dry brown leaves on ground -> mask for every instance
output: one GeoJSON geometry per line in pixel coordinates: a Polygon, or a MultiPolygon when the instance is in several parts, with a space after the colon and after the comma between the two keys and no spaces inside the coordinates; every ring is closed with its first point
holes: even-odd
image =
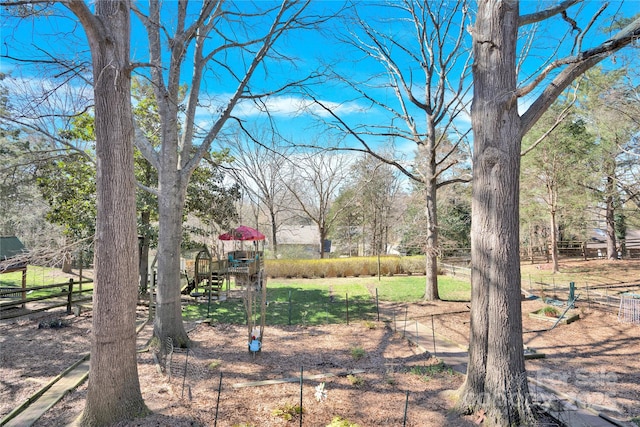
{"type": "MultiPolygon", "coordinates": [[[[349,325],[329,325],[314,327],[267,327],[265,334],[263,351],[254,355],[247,351],[246,326],[199,324],[190,334],[195,346],[187,353],[178,349],[166,360],[164,373],[159,373],[151,351],[139,354],[139,376],[144,399],[154,415],[125,424],[139,426],[182,425],[225,426],[285,426],[299,423],[300,383],[296,381],[259,386],[235,387],[239,383],[299,377],[302,368],[305,378],[327,374],[336,375],[304,380],[302,387],[303,423],[308,426],[325,426],[337,416],[362,426],[379,425],[402,425],[406,411],[407,426],[471,426],[472,422],[451,412],[452,402],[444,392],[458,388],[464,378],[446,369],[432,367],[438,362],[420,351],[381,323],[360,323],[349,325]],[[316,394],[322,382],[326,395],[318,401],[316,394]],[[221,372],[223,377],[219,403],[217,403],[221,372]]],[[[30,376],[37,377],[36,386],[3,390],[3,415],[12,410],[11,400],[21,401],[64,367],[50,368],[44,360],[56,358],[66,359],[70,355],[57,345],[49,347],[48,343],[68,342],[67,350],[75,354],[88,348],[88,342],[73,342],[73,336],[88,337],[82,327],[86,320],[72,318],[72,323],[64,329],[40,329],[25,321],[19,325],[30,342],[39,342],[28,355],[16,350],[13,355],[22,357],[22,363],[2,363],[3,371],[11,365],[16,376],[10,375],[9,381],[20,383],[30,376]],[[29,363],[35,364],[37,369],[31,369],[29,363]]],[[[70,423],[81,413],[86,393],[86,384],[66,397],[38,421],[36,426],[56,426],[70,423]]],[[[140,338],[141,343],[151,330],[148,326],[140,338]]]]}

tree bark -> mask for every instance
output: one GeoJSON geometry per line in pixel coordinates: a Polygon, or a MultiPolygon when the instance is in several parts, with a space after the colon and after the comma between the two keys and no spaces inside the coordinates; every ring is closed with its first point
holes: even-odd
{"type": "Polygon", "coordinates": [[[276,259],[278,258],[278,254],[277,231],[278,226],[277,221],[277,215],[271,207],[269,210],[270,215],[271,229],[271,241],[273,253],[273,257],[276,259]]]}
{"type": "Polygon", "coordinates": [[[517,98],[529,91],[516,89],[516,46],[518,26],[532,21],[527,16],[519,20],[519,2],[515,0],[479,0],[473,34],[473,64],[474,96],[471,115],[474,135],[472,219],[472,295],[468,376],[460,391],[459,407],[469,411],[484,408],[491,424],[500,425],[522,425],[531,421],[532,415],[523,355],[520,295],[519,233],[518,218],[520,147],[523,134],[529,130],[568,85],[577,77],[612,53],[632,43],[640,34],[640,18],[637,18],[609,40],[566,60],[568,65],[552,79],[521,117],[517,113],[517,98]]]}
{"type": "Polygon", "coordinates": [[[438,283],[438,279],[437,275],[438,271],[437,259],[439,250],[438,243],[437,195],[437,184],[436,176],[437,172],[436,159],[436,125],[432,116],[427,116],[428,130],[428,135],[424,142],[426,159],[425,164],[426,204],[426,252],[425,256],[426,262],[426,283],[424,300],[439,300],[438,283]]]}
{"type": "Polygon", "coordinates": [[[139,278],[139,292],[142,294],[146,293],[148,289],[149,275],[149,260],[150,238],[149,233],[151,212],[146,208],[141,214],[142,241],[140,243],[139,278]]]}
{"type": "Polygon", "coordinates": [[[95,3],[95,16],[82,1],[70,1],[69,8],[80,18],[90,43],[93,66],[97,171],[96,183],[97,193],[97,213],[95,247],[95,279],[93,299],[93,328],[91,346],[91,361],[86,404],[80,420],[80,425],[93,426],[107,425],[140,416],[148,412],[142,397],[138,380],[135,323],[137,296],[138,252],[136,224],[135,182],[133,160],[133,118],[130,99],[131,93],[130,69],[129,65],[130,5],[128,1],[101,0],[95,3]]]}
{"type": "Polygon", "coordinates": [[[515,58],[519,13],[517,1],[480,1],[473,34],[474,67],[474,98],[471,112],[474,135],[471,242],[472,248],[472,284],[471,329],[467,378],[460,391],[460,406],[471,412],[483,407],[492,425],[524,425],[531,417],[530,400],[524,363],[520,298],[519,221],[519,183],[521,132],[520,118],[517,111],[515,58]]]}
{"type": "Polygon", "coordinates": [[[321,259],[325,259],[325,250],[324,252],[325,247],[324,243],[326,239],[327,234],[326,230],[323,226],[319,226],[319,232],[320,248],[319,255],[321,259]]]}
{"type": "Polygon", "coordinates": [[[605,198],[606,204],[606,210],[605,214],[606,224],[607,259],[612,260],[617,260],[617,241],[615,229],[615,204],[614,200],[615,184],[613,176],[610,171],[615,169],[614,160],[606,161],[607,175],[605,189],[606,194],[605,198]]]}
{"type": "Polygon", "coordinates": [[[424,299],[430,301],[439,300],[438,283],[438,264],[437,260],[438,254],[438,236],[437,221],[436,192],[435,178],[432,178],[433,183],[427,186],[426,211],[427,225],[426,260],[426,282],[424,299]]]}
{"type": "Polygon", "coordinates": [[[559,257],[558,244],[558,234],[556,216],[556,212],[553,208],[550,213],[550,225],[551,239],[550,246],[551,244],[552,263],[553,273],[559,273],[559,262],[558,255],[559,257]]]}
{"type": "Polygon", "coordinates": [[[548,183],[547,185],[548,193],[550,221],[551,252],[552,256],[553,273],[559,273],[559,262],[558,255],[559,257],[558,244],[558,228],[556,219],[557,205],[557,186],[553,183],[548,183]]]}
{"type": "Polygon", "coordinates": [[[189,339],[182,320],[180,285],[180,260],[182,235],[183,211],[186,195],[186,185],[183,185],[183,178],[180,171],[167,167],[159,176],[158,210],[159,214],[158,257],[158,289],[156,305],[156,313],[154,321],[154,335],[162,340],[171,337],[175,346],[185,347],[189,345],[189,339]]]}

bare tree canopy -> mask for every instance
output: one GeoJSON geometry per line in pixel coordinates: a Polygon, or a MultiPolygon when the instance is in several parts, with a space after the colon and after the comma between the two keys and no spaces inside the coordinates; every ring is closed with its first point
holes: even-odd
{"type": "Polygon", "coordinates": [[[342,145],[341,149],[366,153],[396,168],[410,179],[423,184],[425,189],[426,237],[426,276],[425,299],[432,300],[439,298],[437,282],[437,257],[439,253],[438,226],[436,203],[438,188],[458,182],[468,182],[471,176],[455,166],[461,163],[468,163],[468,107],[471,82],[469,77],[471,56],[470,41],[465,29],[471,22],[469,4],[465,1],[426,2],[406,0],[360,5],[344,18],[348,30],[339,33],[338,38],[353,58],[357,73],[335,71],[332,78],[354,99],[365,106],[370,118],[353,118],[339,112],[329,103],[314,95],[310,95],[313,100],[328,117],[327,124],[351,143],[342,145]],[[415,163],[407,160],[407,151],[416,152],[415,163]],[[397,148],[395,153],[389,150],[389,144],[397,148]]]}

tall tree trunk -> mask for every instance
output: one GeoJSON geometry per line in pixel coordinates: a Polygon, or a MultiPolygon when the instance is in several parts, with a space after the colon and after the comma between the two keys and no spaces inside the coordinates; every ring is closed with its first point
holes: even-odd
{"type": "Polygon", "coordinates": [[[273,253],[273,257],[277,259],[278,252],[277,233],[277,220],[275,212],[272,210],[270,210],[271,221],[272,247],[273,253]]]}
{"type": "Polygon", "coordinates": [[[427,225],[426,260],[426,286],[424,300],[439,300],[438,283],[438,279],[437,275],[438,271],[437,259],[438,253],[438,240],[437,219],[436,196],[436,186],[434,181],[432,184],[427,186],[426,210],[427,225]]]}
{"type": "Polygon", "coordinates": [[[520,118],[517,111],[515,58],[519,10],[517,1],[480,1],[473,33],[474,67],[474,98],[472,108],[472,123],[474,134],[472,216],[471,242],[472,246],[472,294],[468,375],[460,391],[459,407],[473,411],[484,408],[491,424],[500,426],[525,424],[531,417],[530,400],[524,363],[520,297],[519,222],[519,186],[521,131],[520,118]]]}
{"type": "Polygon", "coordinates": [[[436,125],[432,114],[427,116],[427,125],[429,133],[424,142],[425,146],[423,151],[427,157],[425,164],[426,204],[426,269],[426,286],[424,300],[439,300],[438,283],[437,271],[438,272],[437,258],[439,250],[438,244],[437,199],[437,184],[436,177],[437,173],[436,158],[436,125]]]}
{"type": "Polygon", "coordinates": [[[549,205],[550,220],[551,250],[552,257],[553,273],[559,273],[558,246],[558,236],[559,232],[556,219],[557,205],[557,185],[553,183],[549,183],[547,186],[549,205]]]}
{"type": "Polygon", "coordinates": [[[553,273],[559,273],[559,264],[558,255],[559,257],[558,248],[558,233],[556,219],[556,212],[554,208],[550,212],[551,241],[550,243],[552,256],[553,273]]]}
{"type": "Polygon", "coordinates": [[[615,203],[614,198],[615,184],[614,179],[611,174],[608,174],[606,181],[606,196],[605,200],[606,206],[606,211],[605,215],[606,221],[606,232],[607,254],[607,259],[612,260],[617,260],[617,248],[615,226],[615,203]]]}
{"type": "Polygon", "coordinates": [[[626,216],[622,213],[618,213],[614,215],[615,223],[615,232],[617,239],[617,251],[619,255],[620,259],[622,259],[625,257],[626,249],[626,237],[627,231],[626,220],[626,216]]]}
{"type": "Polygon", "coordinates": [[[156,304],[156,313],[154,321],[154,335],[162,340],[171,337],[175,346],[185,347],[189,345],[189,339],[182,320],[180,285],[180,261],[182,234],[182,217],[186,194],[186,188],[182,183],[180,172],[175,169],[172,174],[167,171],[160,174],[158,201],[159,223],[158,248],[158,290],[156,304]]]}
{"type": "Polygon", "coordinates": [[[320,258],[323,259],[325,258],[325,251],[324,242],[326,238],[326,234],[327,234],[324,228],[325,227],[319,227],[319,232],[320,238],[319,236],[320,244],[320,250],[319,255],[320,253],[320,258]]]}
{"type": "Polygon", "coordinates": [[[141,213],[141,219],[142,239],[140,243],[139,277],[139,290],[141,294],[147,293],[148,288],[149,260],[150,238],[149,234],[150,226],[150,218],[151,214],[149,210],[147,209],[141,213]]]}
{"type": "Polygon", "coordinates": [[[91,348],[91,361],[86,404],[80,421],[81,425],[102,426],[139,416],[147,412],[141,393],[138,379],[135,324],[136,316],[138,251],[136,225],[135,183],[133,157],[133,120],[130,97],[131,89],[129,56],[130,4],[126,1],[102,1],[95,2],[95,16],[91,15],[84,3],[70,3],[70,7],[82,22],[91,46],[93,66],[97,171],[96,183],[97,193],[97,213],[95,247],[95,279],[93,299],[93,326],[91,348]]]}

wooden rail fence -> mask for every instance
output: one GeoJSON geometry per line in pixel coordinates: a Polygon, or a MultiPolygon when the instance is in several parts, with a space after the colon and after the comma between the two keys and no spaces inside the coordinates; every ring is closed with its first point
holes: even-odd
{"type": "Polygon", "coordinates": [[[82,289],[83,284],[93,283],[91,279],[75,280],[70,278],[68,282],[48,285],[28,287],[4,287],[0,288],[0,319],[7,319],[66,306],[67,313],[71,315],[73,305],[78,303],[90,301],[93,297],[89,296],[81,296],[87,293],[93,292],[93,288],[82,289]],[[33,291],[51,289],[60,288],[60,292],[55,292],[48,295],[33,297],[27,296],[33,291]],[[37,302],[42,303],[42,306],[28,308],[27,304],[32,305],[37,302]]]}

